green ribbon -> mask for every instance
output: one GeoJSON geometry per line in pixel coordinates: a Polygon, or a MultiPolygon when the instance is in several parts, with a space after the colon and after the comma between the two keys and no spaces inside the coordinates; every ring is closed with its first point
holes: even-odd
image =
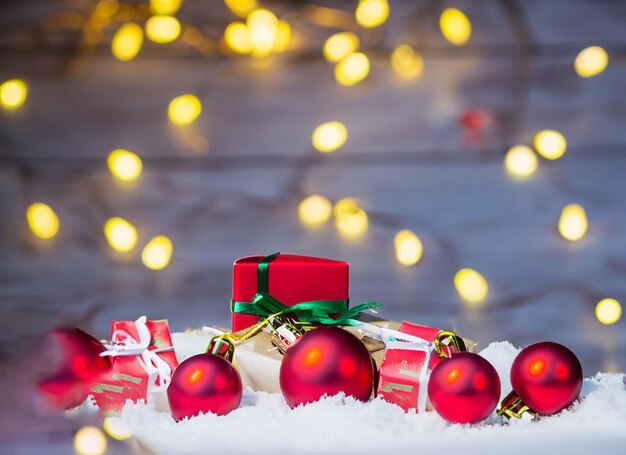
{"type": "Polygon", "coordinates": [[[231,301],[231,312],[238,314],[251,314],[266,318],[273,315],[294,314],[301,323],[320,323],[326,325],[356,325],[355,317],[363,311],[382,306],[380,302],[368,301],[348,309],[349,300],[318,300],[302,302],[291,306],[285,305],[269,293],[269,263],[281,253],[276,253],[262,259],[258,265],[257,274],[257,292],[251,302],[231,301]]]}

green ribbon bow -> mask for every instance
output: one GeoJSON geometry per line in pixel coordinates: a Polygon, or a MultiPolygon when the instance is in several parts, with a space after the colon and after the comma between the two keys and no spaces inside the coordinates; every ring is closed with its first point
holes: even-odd
{"type": "Polygon", "coordinates": [[[251,314],[258,315],[264,318],[275,315],[287,314],[294,314],[301,323],[320,323],[326,325],[356,325],[354,318],[360,313],[365,310],[382,306],[380,302],[368,301],[348,309],[349,300],[318,300],[302,302],[291,306],[284,305],[269,293],[269,264],[281,253],[276,253],[262,259],[258,265],[257,274],[257,292],[251,302],[231,301],[231,312],[239,314],[251,314]]]}

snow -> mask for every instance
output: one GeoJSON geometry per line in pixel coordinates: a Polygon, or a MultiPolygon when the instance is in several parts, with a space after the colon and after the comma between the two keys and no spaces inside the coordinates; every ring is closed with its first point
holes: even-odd
{"type": "MultiPolygon", "coordinates": [[[[280,394],[254,391],[246,387],[241,406],[227,416],[203,415],[176,423],[167,412],[159,412],[147,404],[127,404],[120,419],[142,446],[158,454],[204,454],[209,452],[248,453],[256,452],[289,453],[426,453],[432,450],[461,450],[464,454],[549,452],[574,454],[578,453],[621,452],[626,445],[626,392],[623,374],[598,373],[584,382],[582,399],[569,409],[557,415],[536,420],[513,420],[507,423],[495,414],[483,423],[469,426],[449,425],[434,412],[405,414],[399,407],[375,398],[364,404],[342,396],[329,397],[312,404],[290,410],[280,394]]],[[[518,350],[506,341],[491,344],[480,353],[494,365],[501,377],[503,396],[510,391],[508,370],[518,350]]]]}

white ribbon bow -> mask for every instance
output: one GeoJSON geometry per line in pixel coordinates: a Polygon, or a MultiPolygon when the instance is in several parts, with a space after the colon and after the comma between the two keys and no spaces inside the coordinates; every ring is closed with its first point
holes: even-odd
{"type": "Polygon", "coordinates": [[[150,350],[151,335],[147,325],[147,319],[145,315],[135,320],[135,324],[140,341],[135,340],[129,333],[123,330],[116,330],[112,335],[110,344],[105,344],[107,350],[101,353],[100,356],[131,356],[141,355],[144,368],[148,375],[148,393],[157,392],[166,390],[171,378],[172,370],[168,363],[161,358],[157,353],[172,351],[173,347],[167,347],[150,350]]]}

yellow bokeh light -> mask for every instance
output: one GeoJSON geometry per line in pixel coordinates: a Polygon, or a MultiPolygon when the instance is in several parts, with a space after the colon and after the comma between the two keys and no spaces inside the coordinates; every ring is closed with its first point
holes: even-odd
{"type": "Polygon", "coordinates": [[[288,48],[291,41],[292,32],[289,23],[283,20],[279,20],[275,39],[274,44],[272,51],[278,53],[284,52],[288,48]]]}
{"type": "Polygon", "coordinates": [[[130,61],[138,54],[142,46],[143,40],[143,29],[137,24],[130,22],[124,24],[118,29],[113,38],[111,45],[112,54],[118,59],[124,61],[130,61]]]}
{"type": "Polygon", "coordinates": [[[406,266],[410,266],[416,264],[421,258],[423,254],[423,245],[418,236],[409,230],[401,230],[394,236],[394,244],[396,252],[396,257],[399,263],[406,266]]]}
{"type": "Polygon", "coordinates": [[[241,54],[246,54],[252,51],[252,44],[249,30],[245,24],[241,22],[231,22],[226,28],[224,34],[224,39],[229,48],[235,52],[241,54]]]}
{"type": "Polygon", "coordinates": [[[112,438],[119,441],[123,441],[128,439],[131,437],[131,433],[121,421],[120,417],[109,416],[104,419],[103,424],[103,428],[106,434],[112,438]]]}
{"type": "Polygon", "coordinates": [[[327,153],[332,152],[344,145],[347,140],[348,134],[347,129],[343,123],[336,121],[331,121],[322,124],[315,128],[312,134],[312,144],[315,149],[323,153],[327,153]]]}
{"type": "Polygon", "coordinates": [[[343,58],[335,67],[335,77],[339,84],[346,86],[353,86],[366,78],[370,70],[370,63],[368,57],[364,54],[360,52],[355,52],[343,58]]]}
{"type": "Polygon", "coordinates": [[[610,298],[605,298],[599,302],[596,306],[595,311],[596,317],[598,321],[605,325],[610,325],[614,324],[620,320],[622,312],[621,304],[617,300],[610,298]]]}
{"type": "Polygon", "coordinates": [[[156,236],[147,243],[142,252],[142,261],[146,267],[152,270],[160,270],[167,267],[171,259],[173,248],[171,240],[165,236],[156,236]]]}
{"type": "Polygon", "coordinates": [[[134,248],[137,242],[138,236],[136,228],[131,223],[124,219],[119,217],[113,217],[106,221],[104,228],[104,234],[110,246],[115,250],[121,252],[129,252],[134,248]]]}
{"type": "Polygon", "coordinates": [[[168,109],[168,116],[170,121],[176,125],[183,126],[191,124],[198,118],[202,111],[202,104],[196,96],[190,94],[186,94],[174,98],[169,104],[168,109]]]}
{"type": "Polygon", "coordinates": [[[387,0],[360,0],[355,11],[355,18],[357,23],[364,28],[374,28],[384,23],[387,19],[389,15],[389,6],[387,0]]]}
{"type": "Polygon", "coordinates": [[[583,238],[588,229],[588,220],[584,208],[577,204],[570,204],[563,208],[558,225],[559,232],[563,238],[572,241],[577,241],[583,238]]]}
{"type": "Polygon", "coordinates": [[[250,35],[252,46],[252,55],[259,57],[263,57],[268,55],[273,51],[277,36],[278,30],[278,20],[274,13],[264,8],[258,8],[248,15],[246,22],[250,35]]]}
{"type": "Polygon", "coordinates": [[[5,108],[10,110],[18,108],[24,104],[28,93],[28,87],[24,80],[18,79],[12,79],[6,81],[0,85],[0,104],[5,108]]]}
{"type": "Polygon", "coordinates": [[[153,42],[162,44],[171,42],[175,40],[180,36],[181,30],[180,22],[174,16],[160,15],[150,17],[145,23],[146,36],[153,42]]]}
{"type": "Polygon", "coordinates": [[[357,212],[360,208],[357,200],[353,198],[348,198],[341,199],[335,203],[333,210],[333,215],[337,218],[345,215],[349,215],[357,212]]]}
{"type": "Polygon", "coordinates": [[[454,278],[454,285],[458,293],[463,300],[473,305],[479,305],[483,303],[487,296],[488,292],[488,284],[484,277],[478,271],[468,268],[464,268],[457,272],[454,278]]]}
{"type": "Polygon", "coordinates": [[[574,65],[575,70],[580,77],[587,78],[595,76],[603,72],[607,67],[609,59],[607,52],[601,46],[591,46],[580,51],[575,60],[574,65]]]}
{"type": "Polygon", "coordinates": [[[406,79],[413,79],[419,76],[423,72],[424,64],[423,59],[420,54],[416,53],[412,47],[406,44],[401,44],[392,53],[390,57],[390,62],[392,67],[397,74],[406,79]]]}
{"type": "Polygon", "coordinates": [[[119,7],[117,0],[101,0],[96,6],[94,12],[94,16],[102,18],[110,18],[118,11],[119,7]]]}
{"type": "Polygon", "coordinates": [[[100,429],[93,426],[85,426],[77,432],[74,438],[74,449],[77,455],[101,455],[105,453],[107,448],[107,441],[105,435],[100,429]]]}
{"type": "Polygon", "coordinates": [[[224,0],[225,5],[236,15],[242,17],[247,17],[257,6],[256,0],[224,0]]]}
{"type": "Polygon", "coordinates": [[[467,42],[471,36],[472,29],[470,21],[462,11],[454,8],[446,8],[442,13],[440,19],[440,29],[444,38],[448,40],[451,43],[458,46],[467,42]]]}
{"type": "Polygon", "coordinates": [[[137,179],[141,175],[142,169],[142,162],[139,156],[127,150],[121,149],[116,149],[110,153],[107,159],[107,164],[110,171],[116,178],[122,181],[132,181],[137,179]]]}
{"type": "Polygon", "coordinates": [[[324,223],[330,219],[332,212],[332,204],[326,197],[319,195],[312,195],[303,199],[300,203],[298,208],[299,218],[304,225],[311,226],[318,226],[324,223]]]}
{"type": "Polygon", "coordinates": [[[59,218],[53,209],[49,206],[43,203],[34,203],[28,207],[26,215],[28,224],[34,235],[43,239],[50,239],[56,236],[59,230],[59,218]]]}
{"type": "Polygon", "coordinates": [[[323,53],[326,60],[330,62],[335,63],[339,61],[348,55],[357,51],[360,45],[358,37],[353,32],[340,32],[329,37],[325,42],[323,49],[323,53]]]}
{"type": "Polygon", "coordinates": [[[341,235],[346,238],[352,239],[360,237],[367,231],[368,225],[368,218],[364,210],[360,208],[354,199],[350,198],[346,198],[337,202],[333,210],[335,217],[335,225],[341,235]]]}
{"type": "Polygon", "coordinates": [[[566,140],[560,132],[553,130],[544,130],[537,133],[534,138],[534,146],[538,153],[545,158],[551,160],[555,160],[561,157],[565,153],[567,146],[566,140]]]}
{"type": "Polygon", "coordinates": [[[538,160],[534,152],[529,147],[522,145],[512,146],[507,152],[504,161],[507,172],[513,177],[522,178],[528,177],[534,174],[538,165],[538,160]]]}
{"type": "Polygon", "coordinates": [[[150,10],[152,14],[159,15],[172,15],[176,13],[180,8],[183,0],[150,0],[150,10]]]}

